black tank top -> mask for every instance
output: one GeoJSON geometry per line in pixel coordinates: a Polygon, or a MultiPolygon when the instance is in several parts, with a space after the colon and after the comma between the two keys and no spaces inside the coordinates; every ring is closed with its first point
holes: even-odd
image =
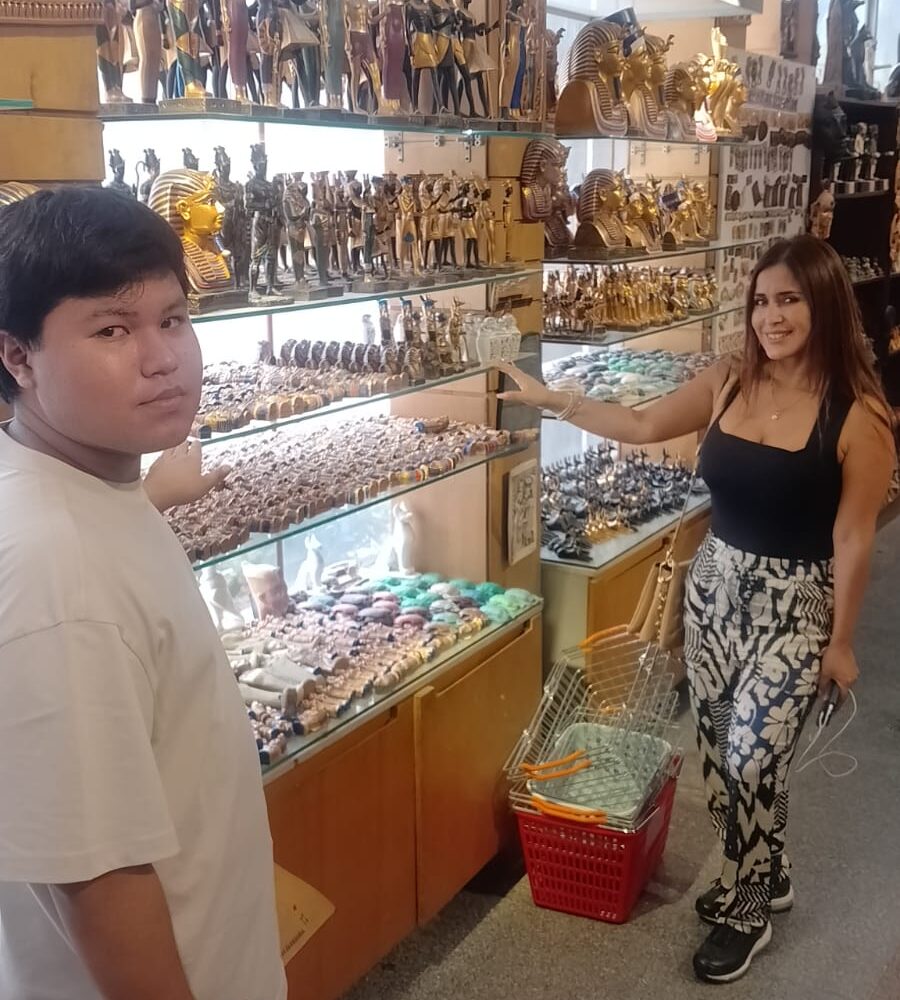
{"type": "Polygon", "coordinates": [[[842,484],[841,468],[837,458],[837,443],[853,401],[831,397],[827,408],[824,399],[806,447],[795,453],[741,438],[722,431],[719,422],[740,391],[736,383],[705,438],[701,449],[699,470],[710,491],[712,510],[712,533],[727,544],[755,555],[798,560],[823,560],[833,556],[833,529],[841,496],[842,484]]]}

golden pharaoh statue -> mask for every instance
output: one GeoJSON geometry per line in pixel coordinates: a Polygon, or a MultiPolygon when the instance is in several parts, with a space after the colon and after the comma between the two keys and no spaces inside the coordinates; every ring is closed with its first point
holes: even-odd
{"type": "Polygon", "coordinates": [[[236,290],[230,264],[216,238],[221,230],[224,209],[216,202],[216,182],[214,176],[199,171],[180,169],[163,172],[155,181],[151,190],[149,206],[169,223],[181,240],[191,292],[189,298],[192,308],[200,312],[246,302],[246,294],[236,290]]]}
{"type": "Polygon", "coordinates": [[[560,135],[575,136],[626,136],[629,126],[629,115],[622,98],[621,79],[624,68],[622,50],[625,30],[613,23],[601,20],[595,20],[586,25],[577,35],[568,56],[568,81],[559,98],[555,120],[556,131],[560,135]]]}

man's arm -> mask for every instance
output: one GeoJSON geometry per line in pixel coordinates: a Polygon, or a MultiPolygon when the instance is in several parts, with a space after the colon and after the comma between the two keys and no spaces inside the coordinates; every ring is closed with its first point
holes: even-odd
{"type": "Polygon", "coordinates": [[[151,864],[110,871],[90,881],[53,886],[53,894],[62,920],[81,958],[105,1000],[194,1000],[178,952],[167,902],[159,878],[151,864]]]}

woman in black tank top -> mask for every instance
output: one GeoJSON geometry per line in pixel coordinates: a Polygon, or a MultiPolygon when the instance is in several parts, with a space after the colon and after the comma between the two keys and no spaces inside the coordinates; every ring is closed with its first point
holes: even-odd
{"type": "Polygon", "coordinates": [[[637,446],[706,430],[699,466],[711,494],[712,528],[693,561],[686,592],[684,653],[709,808],[724,854],[721,876],[696,902],[699,916],[715,927],[693,958],[696,976],[711,983],[737,980],[772,937],[770,914],[791,908],[794,898],[784,844],[788,797],[788,772],[799,735],[817,694],[838,685],[842,698],[857,679],[858,670],[851,643],[865,588],[877,520],[896,461],[890,413],[873,370],[853,292],[841,260],[830,245],[804,235],[771,246],[752,274],[747,300],[747,324],[742,357],[724,359],[657,404],[640,411],[551,391],[512,366],[499,366],[521,389],[499,395],[554,411],[586,431],[637,446]]]}

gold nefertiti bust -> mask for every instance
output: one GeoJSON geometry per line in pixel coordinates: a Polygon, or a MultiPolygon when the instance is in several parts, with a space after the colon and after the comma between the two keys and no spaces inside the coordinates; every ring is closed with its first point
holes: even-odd
{"type": "Polygon", "coordinates": [[[221,231],[223,209],[215,199],[216,183],[213,176],[199,171],[181,169],[163,172],[155,181],[151,189],[149,206],[165,219],[179,236],[184,250],[188,277],[192,288],[198,297],[233,290],[234,284],[230,267],[216,237],[221,231]]]}
{"type": "Polygon", "coordinates": [[[624,67],[623,56],[624,28],[605,20],[595,20],[586,25],[576,36],[568,58],[568,81],[559,99],[555,121],[557,132],[562,135],[593,135],[626,136],[629,125],[628,112],[622,98],[621,80],[624,67]]]}

